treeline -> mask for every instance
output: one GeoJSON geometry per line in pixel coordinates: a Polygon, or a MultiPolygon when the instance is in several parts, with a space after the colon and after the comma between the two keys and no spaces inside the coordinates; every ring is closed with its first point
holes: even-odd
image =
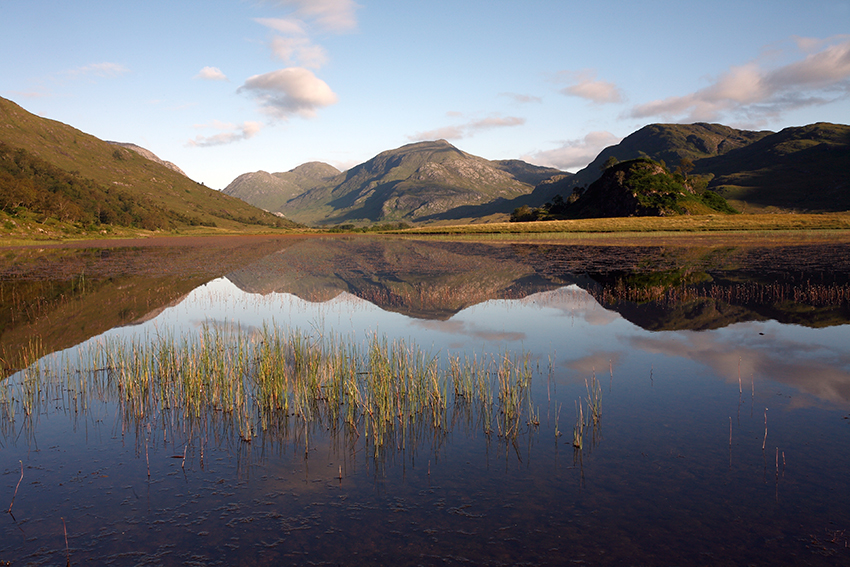
{"type": "Polygon", "coordinates": [[[60,221],[88,225],[107,224],[148,229],[164,228],[173,225],[169,212],[147,199],[118,188],[105,187],[95,181],[61,169],[21,148],[14,148],[0,141],[0,209],[11,215],[16,215],[25,210],[40,215],[43,219],[54,218],[60,221]]]}

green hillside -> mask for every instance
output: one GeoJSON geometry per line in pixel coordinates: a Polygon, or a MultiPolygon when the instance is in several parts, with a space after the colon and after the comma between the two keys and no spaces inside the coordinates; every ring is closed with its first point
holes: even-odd
{"type": "Polygon", "coordinates": [[[244,202],[208,188],[136,152],[98,139],[62,123],[36,116],[10,101],[0,98],[0,187],[4,200],[0,208],[8,215],[30,217],[42,223],[50,219],[81,224],[106,224],[151,229],[159,229],[198,225],[236,229],[250,225],[283,226],[294,225],[244,202]]]}
{"type": "Polygon", "coordinates": [[[788,128],[721,156],[695,161],[695,172],[713,176],[709,186],[741,210],[752,212],[768,212],[772,210],[803,212],[833,212],[850,210],[850,126],[824,123],[819,123],[801,127],[788,128]]]}

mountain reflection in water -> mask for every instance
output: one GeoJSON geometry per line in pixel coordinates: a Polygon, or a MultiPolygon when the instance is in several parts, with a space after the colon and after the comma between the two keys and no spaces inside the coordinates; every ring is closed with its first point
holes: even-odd
{"type": "Polygon", "coordinates": [[[0,497],[13,501],[7,521],[0,524],[0,562],[43,564],[93,562],[115,564],[518,564],[834,564],[850,559],[849,454],[841,449],[850,441],[850,249],[843,241],[754,246],[649,244],[628,246],[453,242],[358,238],[254,238],[154,246],[0,250],[0,342],[6,378],[0,385],[0,497]],[[261,361],[277,327],[294,339],[286,355],[270,366],[261,361]],[[376,381],[378,364],[393,364],[398,377],[416,366],[426,372],[405,385],[376,381]],[[270,390],[260,382],[261,367],[294,373],[270,390]],[[359,362],[341,383],[329,380],[347,357],[359,362]],[[381,336],[407,354],[382,358],[381,336]],[[585,427],[583,443],[573,446],[579,422],[585,427]],[[151,363],[152,372],[122,370],[151,363]],[[155,361],[174,360],[172,371],[155,361]],[[197,345],[197,356],[180,359],[197,345]]]}

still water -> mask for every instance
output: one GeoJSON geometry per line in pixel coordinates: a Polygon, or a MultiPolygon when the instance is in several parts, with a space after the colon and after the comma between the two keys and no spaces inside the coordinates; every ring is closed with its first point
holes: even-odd
{"type": "Polygon", "coordinates": [[[835,565],[850,561],[850,266],[850,247],[843,241],[718,245],[709,241],[631,246],[431,242],[314,238],[211,241],[165,245],[0,250],[0,292],[4,377],[0,387],[0,506],[10,511],[0,519],[0,561],[15,565],[97,564],[112,565],[469,565],[835,565]],[[369,432],[367,411],[349,421],[318,414],[292,412],[264,429],[256,412],[238,418],[212,406],[190,416],[178,403],[160,401],[132,419],[108,368],[85,363],[100,348],[141,349],[165,336],[184,348],[213,336],[234,337],[257,348],[270,327],[319,343],[333,341],[366,351],[377,337],[400,342],[448,374],[452,358],[480,361],[497,396],[499,364],[508,359],[531,378],[511,426],[501,402],[479,406],[446,388],[447,403],[437,422],[419,417],[394,421],[383,446],[369,432]]]}

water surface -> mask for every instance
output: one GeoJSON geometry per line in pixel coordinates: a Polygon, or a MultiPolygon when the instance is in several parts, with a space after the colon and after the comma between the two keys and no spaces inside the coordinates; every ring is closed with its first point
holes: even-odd
{"type": "MultiPolygon", "coordinates": [[[[847,244],[838,242],[736,246],[496,244],[314,238],[241,240],[171,247],[4,250],[0,286],[4,379],[0,399],[0,504],[13,503],[0,526],[0,560],[14,564],[303,564],[497,565],[840,564],[848,559],[850,440],[850,293],[847,244]],[[227,412],[209,411],[188,419],[180,408],[160,406],[142,418],[130,415],[106,372],[76,372],[92,349],[120,343],[142,345],[167,335],[195,342],[207,332],[258,337],[265,326],[300,332],[316,342],[332,339],[366,348],[376,336],[414,346],[446,369],[452,356],[488,362],[494,374],[500,360],[527,361],[531,377],[516,431],[486,430],[485,409],[452,396],[440,426],[422,418],[394,426],[392,441],[380,447],[359,421],[350,425],[324,417],[281,416],[272,428],[255,427],[247,440],[227,412]],[[600,386],[601,416],[595,425],[587,418],[581,450],[573,444],[578,408],[587,413],[592,383],[600,386]],[[39,368],[41,391],[27,399],[23,384],[39,368]],[[26,399],[38,400],[27,416],[26,399]]],[[[499,424],[499,405],[493,404],[492,422],[499,424]]]]}

